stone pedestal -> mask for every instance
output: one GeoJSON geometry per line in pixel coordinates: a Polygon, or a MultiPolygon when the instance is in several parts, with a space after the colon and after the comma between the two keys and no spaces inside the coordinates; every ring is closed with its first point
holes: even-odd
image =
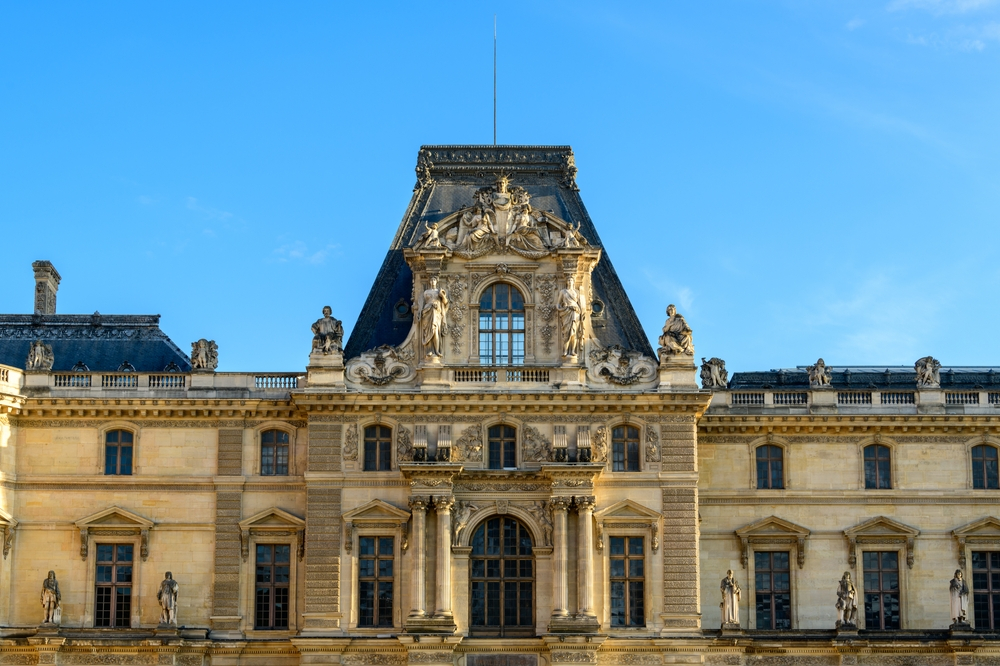
{"type": "Polygon", "coordinates": [[[836,637],[839,639],[852,639],[858,637],[858,627],[856,624],[848,623],[841,623],[836,628],[836,637]]]}
{"type": "Polygon", "coordinates": [[[967,622],[955,622],[949,626],[950,634],[953,636],[973,633],[973,627],[967,622]]]}
{"type": "Polygon", "coordinates": [[[693,354],[669,354],[661,350],[659,354],[659,392],[667,392],[677,390],[697,390],[697,371],[693,354]]]}
{"type": "Polygon", "coordinates": [[[727,623],[722,623],[721,632],[721,636],[741,636],[744,632],[740,624],[738,623],[727,623]]]}
{"type": "Polygon", "coordinates": [[[344,366],[343,353],[339,351],[327,354],[315,351],[310,354],[307,370],[307,387],[323,387],[335,389],[346,389],[344,381],[344,366]]]}
{"type": "Polygon", "coordinates": [[[177,625],[175,624],[160,623],[155,630],[154,633],[157,637],[165,640],[176,639],[180,639],[180,634],[177,625]]]}

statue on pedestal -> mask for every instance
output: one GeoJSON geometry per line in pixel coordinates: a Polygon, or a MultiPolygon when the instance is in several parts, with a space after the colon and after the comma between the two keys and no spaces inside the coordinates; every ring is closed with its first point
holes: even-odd
{"type": "Polygon", "coordinates": [[[825,388],[829,387],[832,379],[831,370],[825,363],[823,359],[819,358],[815,365],[807,366],[807,370],[809,379],[810,387],[815,388],[825,388]]]}
{"type": "Polygon", "coordinates": [[[191,363],[193,371],[214,371],[218,366],[218,347],[215,341],[202,338],[196,342],[192,343],[191,363]]]}
{"type": "Polygon", "coordinates": [[[176,625],[176,610],[179,585],[172,577],[172,572],[167,571],[158,591],[157,596],[161,609],[160,625],[176,625]]]}
{"type": "Polygon", "coordinates": [[[47,578],[43,581],[43,585],[41,593],[41,604],[45,611],[45,615],[44,624],[58,624],[61,614],[60,610],[61,596],[55,572],[49,570],[47,578]]]}
{"type": "Polygon", "coordinates": [[[931,356],[925,356],[916,361],[914,366],[916,373],[916,383],[919,388],[924,388],[931,389],[940,387],[940,373],[941,363],[931,356]]]}
{"type": "Polygon", "coordinates": [[[343,332],[342,321],[332,317],[332,310],[330,306],[324,306],[322,310],[323,317],[312,324],[311,329],[314,334],[312,346],[312,351],[327,355],[341,351],[343,332]]]}
{"type": "Polygon", "coordinates": [[[720,605],[722,612],[722,629],[737,629],[740,627],[739,610],[739,605],[741,593],[741,589],[737,581],[735,580],[733,570],[728,570],[725,578],[721,582],[720,588],[722,596],[722,602],[720,605]]]}
{"type": "Polygon", "coordinates": [[[856,629],[857,600],[857,590],[851,579],[851,572],[845,572],[839,584],[837,592],[838,599],[836,605],[838,617],[836,624],[837,629],[856,629]]]}
{"type": "Polygon", "coordinates": [[[961,569],[955,571],[954,577],[950,582],[950,601],[952,625],[953,628],[958,627],[964,628],[969,626],[967,616],[967,612],[970,592],[961,569]]]}
{"type": "Polygon", "coordinates": [[[675,306],[671,303],[667,308],[666,312],[668,316],[659,339],[659,355],[686,354],[694,354],[693,339],[693,332],[683,316],[678,314],[675,306]]]}
{"type": "Polygon", "coordinates": [[[571,276],[567,278],[567,286],[559,292],[556,308],[560,315],[560,320],[562,331],[565,341],[563,351],[563,357],[574,357],[578,355],[583,346],[584,334],[583,319],[585,315],[585,307],[582,294],[575,288],[575,278],[571,276]]]}
{"type": "Polygon", "coordinates": [[[419,312],[421,339],[422,343],[427,349],[427,357],[438,358],[442,357],[443,338],[446,332],[446,320],[449,303],[446,291],[438,287],[438,277],[430,277],[430,288],[423,292],[419,305],[419,312]]]}
{"type": "Polygon", "coordinates": [[[54,356],[51,345],[46,344],[40,340],[36,340],[30,346],[26,364],[26,370],[31,371],[50,371],[54,363],[54,356]]]}

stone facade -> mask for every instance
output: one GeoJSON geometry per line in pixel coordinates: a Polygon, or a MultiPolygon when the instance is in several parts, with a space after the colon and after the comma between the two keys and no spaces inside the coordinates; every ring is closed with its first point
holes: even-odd
{"type": "Polygon", "coordinates": [[[991,370],[949,369],[927,356],[912,370],[837,369],[821,364],[772,373],[727,373],[722,359],[703,360],[699,390],[691,326],[672,305],[656,353],[643,333],[576,191],[574,155],[565,147],[463,147],[422,148],[414,199],[347,345],[328,308],[316,323],[306,371],[279,374],[217,373],[218,344],[199,339],[189,360],[150,317],[101,318],[54,314],[59,275],[48,262],[37,263],[36,316],[0,315],[0,524],[5,538],[0,573],[0,664],[286,664],[536,666],[563,664],[1000,664],[1000,647],[979,604],[970,603],[970,626],[951,626],[949,580],[958,568],[973,582],[984,553],[1000,552],[994,448],[1000,445],[991,370]],[[871,627],[871,553],[889,554],[884,593],[900,607],[885,627],[871,627]],[[835,626],[838,581],[846,570],[857,584],[858,626],[835,626]],[[157,594],[167,570],[178,584],[176,624],[163,623],[157,594]],[[57,620],[46,624],[38,594],[50,570],[60,585],[57,620]],[[739,585],[727,587],[731,622],[723,627],[719,582],[729,569],[739,585]],[[47,346],[41,367],[24,359],[35,341],[47,346]],[[153,353],[127,346],[138,339],[156,342],[153,353]],[[775,606],[765,594],[788,595],[775,606]]]}

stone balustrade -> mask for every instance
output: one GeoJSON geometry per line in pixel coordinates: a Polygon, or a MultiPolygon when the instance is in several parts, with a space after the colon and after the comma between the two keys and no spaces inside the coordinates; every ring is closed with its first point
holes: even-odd
{"type": "Polygon", "coordinates": [[[995,414],[1000,404],[1000,390],[972,390],[922,389],[882,391],[874,389],[834,389],[789,390],[751,389],[714,391],[710,412],[781,412],[806,414],[819,413],[898,413],[902,414],[941,413],[995,414]]]}

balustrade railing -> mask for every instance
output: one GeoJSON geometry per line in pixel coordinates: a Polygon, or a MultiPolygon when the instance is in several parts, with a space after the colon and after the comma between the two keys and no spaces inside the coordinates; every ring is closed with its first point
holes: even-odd
{"type": "Polygon", "coordinates": [[[945,399],[946,405],[975,405],[979,404],[979,392],[947,392],[945,395],[945,399]]]}
{"type": "Polygon", "coordinates": [[[763,392],[741,392],[732,394],[732,406],[762,406],[765,404],[763,392]]]}
{"type": "Polygon", "coordinates": [[[773,405],[794,406],[803,406],[808,404],[808,392],[797,392],[793,393],[773,393],[773,405]]]}
{"type": "Polygon", "coordinates": [[[837,401],[838,405],[844,405],[848,406],[857,405],[872,405],[872,392],[868,391],[843,391],[837,393],[837,401]]]}
{"type": "Polygon", "coordinates": [[[267,374],[265,375],[255,375],[254,380],[255,388],[262,389],[294,389],[298,388],[298,375],[292,374],[267,374]]]}
{"type": "Polygon", "coordinates": [[[509,368],[472,368],[454,369],[453,374],[453,380],[457,383],[545,383],[550,381],[550,369],[544,368],[507,367],[509,368]]]}

